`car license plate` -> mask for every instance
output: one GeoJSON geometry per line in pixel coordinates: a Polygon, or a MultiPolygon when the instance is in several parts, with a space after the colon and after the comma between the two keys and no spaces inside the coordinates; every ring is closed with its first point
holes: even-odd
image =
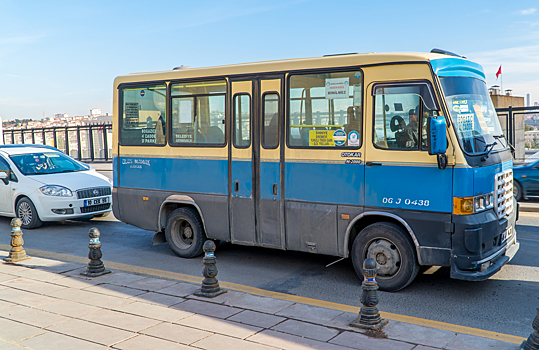
{"type": "Polygon", "coordinates": [[[504,232],[502,235],[502,239],[501,243],[503,244],[510,236],[511,238],[511,236],[513,232],[513,227],[511,226],[509,226],[504,232]]]}
{"type": "Polygon", "coordinates": [[[92,206],[97,205],[104,204],[108,203],[108,197],[101,197],[103,198],[99,198],[84,200],[84,206],[92,206]]]}

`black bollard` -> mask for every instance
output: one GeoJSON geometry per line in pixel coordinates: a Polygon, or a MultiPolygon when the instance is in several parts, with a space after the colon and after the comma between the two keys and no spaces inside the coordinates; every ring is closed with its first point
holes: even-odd
{"type": "Polygon", "coordinates": [[[11,220],[11,239],[10,243],[11,245],[11,249],[7,258],[3,260],[9,263],[14,263],[25,260],[30,259],[26,254],[25,250],[23,248],[24,241],[22,237],[22,233],[21,228],[22,223],[19,218],[15,218],[11,220]]]}
{"type": "Polygon", "coordinates": [[[99,230],[96,228],[91,228],[89,232],[89,236],[90,240],[89,247],[90,251],[89,252],[88,257],[90,261],[87,268],[85,272],[81,272],[81,274],[87,276],[91,277],[95,277],[103,275],[112,272],[106,268],[101,260],[102,256],[101,248],[101,244],[99,240],[100,234],[99,230]]]}
{"type": "Polygon", "coordinates": [[[216,277],[217,273],[216,260],[214,253],[216,249],[215,243],[211,240],[207,240],[204,244],[203,249],[205,253],[203,260],[204,267],[203,272],[204,280],[203,278],[201,289],[193,294],[195,295],[212,298],[217,296],[226,292],[226,290],[219,287],[218,279],[217,281],[216,277]]]}
{"type": "Polygon", "coordinates": [[[534,330],[530,335],[526,341],[522,343],[519,349],[520,350],[539,350],[539,309],[537,309],[538,314],[537,315],[534,320],[532,324],[532,327],[534,330]]]}
{"type": "Polygon", "coordinates": [[[363,293],[362,291],[361,300],[362,305],[358,317],[349,325],[351,326],[371,330],[379,330],[388,323],[388,320],[382,319],[378,310],[377,305],[379,301],[377,293],[378,287],[375,277],[377,273],[376,263],[374,259],[369,258],[364,261],[363,270],[364,279],[362,285],[363,293]]]}

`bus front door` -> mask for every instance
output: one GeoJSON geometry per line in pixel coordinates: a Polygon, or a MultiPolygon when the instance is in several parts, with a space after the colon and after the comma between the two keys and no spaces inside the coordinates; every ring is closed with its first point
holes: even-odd
{"type": "Polygon", "coordinates": [[[230,184],[231,188],[230,207],[231,239],[233,243],[248,245],[256,245],[277,248],[284,248],[283,230],[281,216],[281,174],[280,125],[282,120],[281,95],[281,78],[231,81],[232,111],[232,123],[230,165],[230,184]]]}
{"type": "Polygon", "coordinates": [[[253,122],[253,82],[250,80],[246,81],[231,81],[232,111],[232,129],[230,146],[231,150],[230,159],[230,182],[231,192],[229,207],[231,235],[231,242],[239,244],[252,245],[256,244],[255,213],[255,203],[254,198],[255,188],[253,180],[253,162],[254,156],[253,151],[255,148],[252,138],[253,122]]]}

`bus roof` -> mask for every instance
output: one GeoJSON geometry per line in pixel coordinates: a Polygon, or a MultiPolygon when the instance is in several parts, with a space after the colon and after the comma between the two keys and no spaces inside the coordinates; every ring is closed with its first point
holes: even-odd
{"type": "MultiPolygon", "coordinates": [[[[185,68],[158,72],[142,73],[136,73],[120,76],[115,79],[114,84],[116,86],[123,83],[151,81],[164,81],[200,77],[223,76],[263,73],[274,73],[292,70],[310,69],[353,66],[361,66],[392,63],[421,62],[428,62],[431,60],[450,57],[444,54],[430,53],[400,52],[402,53],[366,53],[335,55],[320,57],[254,62],[210,67],[190,68],[185,68]]],[[[463,59],[459,58],[460,60],[467,61],[463,59]]]]}

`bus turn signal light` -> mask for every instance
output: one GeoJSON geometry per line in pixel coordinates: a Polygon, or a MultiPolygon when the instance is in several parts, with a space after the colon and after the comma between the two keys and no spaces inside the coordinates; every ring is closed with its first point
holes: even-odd
{"type": "Polygon", "coordinates": [[[457,197],[453,197],[453,214],[458,215],[469,215],[474,213],[474,206],[473,197],[467,197],[461,198],[457,197]]]}

